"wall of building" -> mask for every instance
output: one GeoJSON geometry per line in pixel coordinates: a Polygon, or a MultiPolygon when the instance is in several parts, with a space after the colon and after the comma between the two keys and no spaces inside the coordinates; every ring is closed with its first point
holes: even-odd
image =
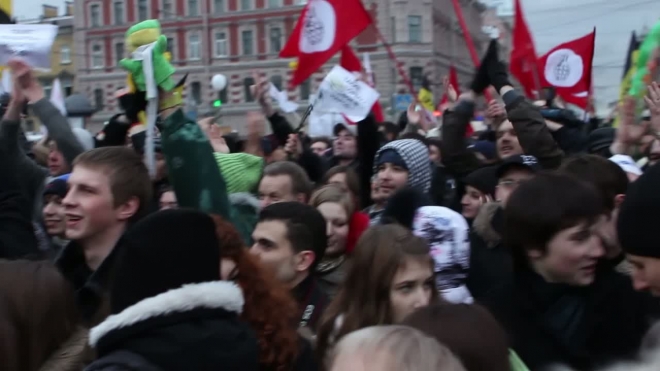
{"type": "MultiPolygon", "coordinates": [[[[124,0],[115,1],[76,0],[74,4],[76,15],[74,41],[77,47],[76,57],[78,90],[89,97],[92,104],[99,98],[100,110],[92,119],[99,124],[118,111],[114,92],[125,85],[126,73],[116,65],[124,54],[122,47],[126,28],[139,21],[140,15],[160,19],[163,33],[172,41],[171,51],[177,79],[187,74],[186,100],[194,95],[199,101],[197,109],[199,115],[212,110],[212,103],[219,95],[211,89],[210,80],[214,74],[223,73],[230,81],[222,109],[224,123],[242,132],[246,111],[258,109],[256,103],[247,101],[246,88],[254,70],[287,86],[290,77],[289,60],[279,58],[277,44],[284,45],[302,9],[300,0],[124,0]],[[216,34],[224,34],[226,42],[216,42],[216,34]],[[118,17],[114,13],[116,2],[118,11],[124,9],[118,17]],[[146,12],[140,10],[140,4],[147,4],[146,12]],[[277,41],[274,30],[279,30],[281,37],[277,41]],[[216,5],[224,5],[221,10],[216,9],[216,5]],[[248,5],[249,10],[243,10],[242,5],[248,5]],[[250,34],[252,43],[245,41],[250,34]],[[98,13],[92,14],[93,9],[98,9],[98,13]],[[167,9],[174,9],[169,15],[167,9]],[[199,54],[196,47],[198,39],[199,54]]],[[[441,82],[441,77],[447,73],[450,59],[458,64],[464,80],[474,72],[458,30],[436,26],[438,17],[453,9],[448,0],[368,0],[363,2],[374,18],[376,24],[404,69],[417,74],[415,82],[419,83],[419,72],[430,75],[436,81],[441,82]],[[454,38],[453,47],[448,47],[447,40],[454,38]],[[440,2],[448,3],[440,7],[436,5],[440,2]]],[[[383,106],[388,110],[393,93],[407,92],[405,81],[395,73],[395,66],[374,27],[370,27],[353,42],[353,48],[360,54],[369,52],[383,106]]],[[[337,63],[335,58],[311,77],[308,83],[289,91],[289,98],[300,102],[303,110],[309,93],[313,93],[325,74],[337,63]]],[[[480,31],[481,27],[480,10],[470,2],[462,1],[468,22],[477,42],[481,42],[480,31]]]]}

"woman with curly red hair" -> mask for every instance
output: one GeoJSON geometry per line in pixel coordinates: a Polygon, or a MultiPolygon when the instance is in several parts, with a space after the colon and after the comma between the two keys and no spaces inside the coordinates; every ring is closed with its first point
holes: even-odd
{"type": "Polygon", "coordinates": [[[297,371],[318,370],[310,344],[297,334],[297,308],[294,300],[290,295],[289,291],[265,270],[260,265],[257,259],[249,253],[243,243],[240,235],[232,224],[218,216],[212,215],[216,228],[216,234],[222,246],[220,268],[222,279],[233,281],[240,286],[243,291],[245,302],[241,318],[249,324],[257,334],[260,351],[260,360],[261,370],[284,371],[292,370],[297,371]]]}

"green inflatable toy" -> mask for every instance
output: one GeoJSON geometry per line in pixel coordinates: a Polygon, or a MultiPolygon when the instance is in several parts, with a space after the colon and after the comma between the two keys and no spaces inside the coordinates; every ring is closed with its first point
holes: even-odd
{"type": "Polygon", "coordinates": [[[167,52],[167,37],[161,34],[160,23],[156,20],[146,20],[135,25],[129,28],[126,33],[126,46],[129,53],[131,53],[131,58],[124,58],[119,63],[121,67],[130,73],[130,78],[138,91],[146,91],[146,79],[143,69],[143,60],[135,55],[135,52],[140,50],[151,44],[154,44],[152,56],[154,77],[157,85],[162,89],[166,91],[171,91],[176,85],[171,76],[175,73],[175,68],[169,63],[169,55],[167,52]]]}
{"type": "Polygon", "coordinates": [[[632,80],[631,87],[629,91],[629,95],[641,98],[645,93],[646,87],[650,82],[650,74],[649,63],[654,61],[649,61],[649,60],[653,54],[654,50],[660,46],[660,20],[653,27],[640,46],[639,51],[639,55],[636,64],[636,72],[632,80]]]}

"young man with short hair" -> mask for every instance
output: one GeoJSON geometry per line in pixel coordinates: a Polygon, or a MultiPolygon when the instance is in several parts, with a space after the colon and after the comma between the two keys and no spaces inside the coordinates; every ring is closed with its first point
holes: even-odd
{"type": "MultiPolygon", "coordinates": [[[[559,170],[572,177],[591,184],[598,190],[604,212],[599,233],[608,259],[613,259],[617,265],[624,260],[616,231],[616,226],[620,207],[624,200],[629,184],[629,180],[624,171],[615,163],[605,158],[594,155],[580,155],[566,160],[559,170]]],[[[626,269],[622,265],[620,269],[626,269]]]]}
{"type": "Polygon", "coordinates": [[[307,202],[312,190],[312,185],[307,174],[304,169],[294,162],[286,161],[280,161],[269,164],[265,167],[259,185],[259,189],[258,193],[261,207],[263,208],[278,202],[289,202],[294,201],[303,203],[307,202]]]}
{"type": "Polygon", "coordinates": [[[279,202],[266,207],[261,211],[258,222],[252,236],[254,243],[249,251],[259,258],[264,265],[274,273],[276,278],[290,288],[299,305],[301,318],[299,327],[308,327],[314,329],[329,300],[318,285],[314,273],[316,267],[323,258],[327,244],[326,223],[321,213],[312,206],[298,202],[279,202]]]}
{"type": "Polygon", "coordinates": [[[85,152],[76,158],[73,164],[73,170],[68,180],[69,189],[62,203],[65,209],[66,223],[65,237],[71,241],[63,250],[56,263],[66,278],[72,282],[77,292],[79,305],[86,320],[91,320],[98,310],[99,304],[99,295],[105,288],[112,263],[113,252],[123,234],[129,225],[145,215],[151,196],[152,187],[148,172],[140,156],[130,149],[123,147],[104,147],[85,152]]]}
{"type": "Polygon", "coordinates": [[[508,285],[503,286],[491,302],[484,303],[510,334],[512,347],[531,370],[541,369],[556,364],[563,364],[575,369],[587,370],[609,361],[636,355],[643,337],[652,323],[652,318],[660,312],[660,303],[644,293],[635,292],[630,285],[630,278],[617,272],[608,265],[601,264],[606,253],[598,235],[599,221],[603,211],[598,191],[588,184],[563,174],[539,174],[519,185],[509,198],[504,213],[504,243],[512,252],[514,269],[508,285]]]}

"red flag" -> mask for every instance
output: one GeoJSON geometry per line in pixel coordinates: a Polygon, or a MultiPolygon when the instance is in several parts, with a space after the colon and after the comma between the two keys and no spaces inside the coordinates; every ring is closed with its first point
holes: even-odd
{"type": "Polygon", "coordinates": [[[520,0],[515,0],[515,14],[512,40],[512,49],[510,57],[510,72],[520,83],[523,87],[528,97],[533,97],[535,91],[539,91],[538,81],[539,69],[538,69],[536,53],[533,39],[529,28],[525,20],[520,0]]]}
{"type": "Polygon", "coordinates": [[[591,87],[592,69],[592,65],[594,54],[596,31],[595,29],[591,33],[583,37],[558,45],[539,58],[539,63],[542,73],[540,77],[542,86],[554,86],[558,95],[562,97],[566,102],[576,105],[585,110],[588,106],[591,87]]]}
{"type": "Polygon", "coordinates": [[[362,64],[358,57],[357,57],[352,49],[349,45],[345,45],[342,49],[340,61],[340,66],[350,72],[362,72],[362,64]]]}
{"type": "MultiPolygon", "coordinates": [[[[340,64],[343,68],[350,72],[358,72],[363,73],[363,68],[362,64],[352,49],[349,45],[345,45],[342,49],[340,64]]],[[[382,108],[379,101],[377,101],[372,108],[373,113],[377,122],[384,122],[384,116],[382,108]]],[[[351,121],[346,118],[347,123],[351,124],[351,121]]],[[[364,66],[366,70],[368,66],[364,66]]]]}
{"type": "Polygon", "coordinates": [[[354,38],[370,25],[372,21],[370,16],[360,0],[310,0],[303,10],[299,19],[287,43],[280,53],[280,57],[298,57],[298,66],[295,71],[290,86],[295,87],[304,81],[316,71],[354,38]]]}

